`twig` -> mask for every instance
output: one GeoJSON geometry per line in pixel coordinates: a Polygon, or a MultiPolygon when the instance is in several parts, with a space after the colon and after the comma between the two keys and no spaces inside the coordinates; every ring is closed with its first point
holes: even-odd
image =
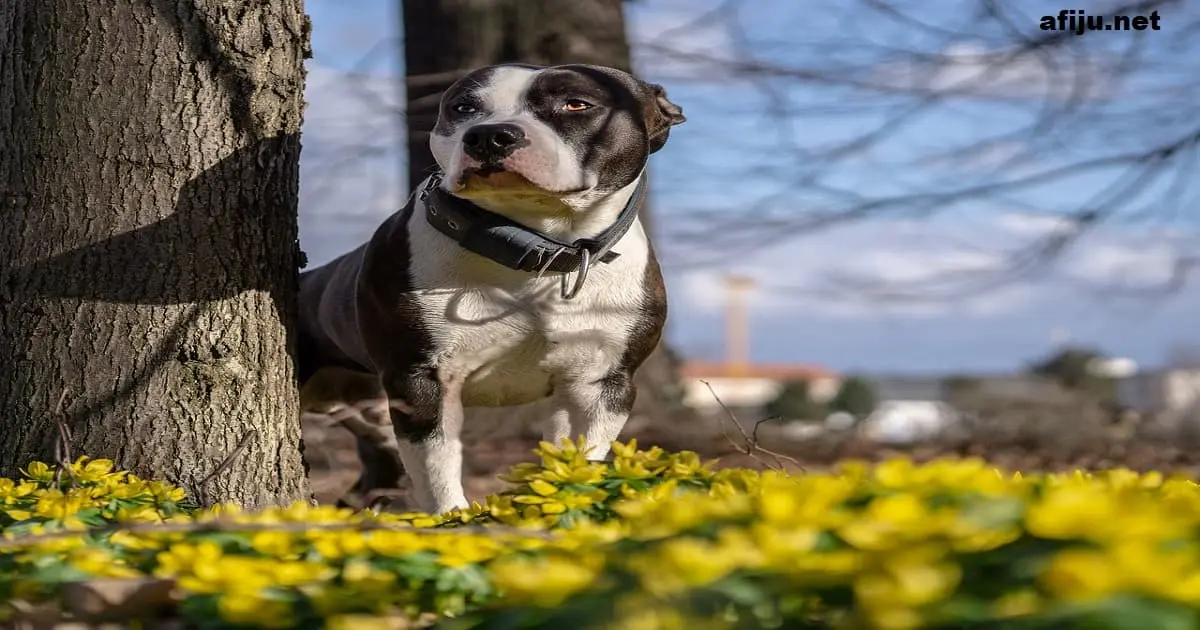
{"type": "Polygon", "coordinates": [[[374,522],[308,523],[241,523],[223,519],[208,522],[174,523],[118,523],[95,528],[68,530],[26,535],[0,541],[0,551],[21,548],[38,543],[88,535],[93,536],[121,532],[136,534],[198,533],[280,531],[301,533],[312,531],[403,531],[421,535],[454,535],[477,534],[512,535],[551,540],[557,536],[549,531],[529,530],[507,526],[490,526],[470,525],[442,528],[419,528],[409,525],[374,522]]]}
{"type": "Polygon", "coordinates": [[[59,437],[55,440],[54,453],[56,468],[54,479],[55,485],[61,487],[62,475],[65,471],[69,479],[69,486],[74,487],[76,480],[72,467],[73,459],[71,446],[73,439],[70,429],[65,420],[64,407],[65,400],[69,391],[64,387],[57,402],[54,413],[54,417],[59,437]]]}
{"type": "Polygon", "coordinates": [[[700,380],[708,389],[729,420],[737,429],[745,443],[744,447],[735,443],[722,428],[722,432],[732,447],[742,454],[750,457],[770,468],[781,471],[785,469],[784,462],[788,462],[795,466],[802,471],[807,472],[806,468],[795,458],[764,448],[760,445],[757,435],[758,426],[767,421],[774,419],[774,417],[766,418],[755,423],[752,435],[747,433],[744,427],[726,404],[722,401],[708,381],[700,380]],[[771,457],[775,463],[774,467],[755,453],[762,453],[771,457]]]}
{"type": "Polygon", "coordinates": [[[245,448],[248,444],[250,439],[258,432],[253,429],[249,429],[243,436],[235,446],[235,447],[217,467],[201,480],[198,485],[203,486],[218,475],[231,467],[234,460],[245,448]]]}

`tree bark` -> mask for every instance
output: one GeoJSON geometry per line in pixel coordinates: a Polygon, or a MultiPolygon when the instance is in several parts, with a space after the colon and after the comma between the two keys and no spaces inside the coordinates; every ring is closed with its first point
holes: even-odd
{"type": "MultiPolygon", "coordinates": [[[[402,8],[406,81],[406,124],[408,148],[408,174],[410,189],[437,167],[428,147],[429,133],[436,122],[440,94],[464,73],[482,66],[510,62],[552,65],[579,63],[602,65],[633,71],[625,21],[623,0],[423,0],[400,0],[402,8]]],[[[675,359],[664,341],[638,371],[639,393],[629,431],[636,431],[647,422],[672,424],[674,420],[685,421],[691,414],[681,403],[675,359]]],[[[649,231],[652,227],[650,212],[644,210],[642,220],[649,231]]]]}
{"type": "Polygon", "coordinates": [[[202,503],[233,501],[250,508],[308,497],[301,455],[296,386],[290,354],[298,267],[297,220],[299,138],[309,26],[300,0],[136,0],[132,2],[81,2],[77,0],[7,0],[0,4],[0,476],[10,476],[32,459],[52,462],[64,428],[72,438],[59,458],[106,457],[137,474],[178,483],[202,503]]]}

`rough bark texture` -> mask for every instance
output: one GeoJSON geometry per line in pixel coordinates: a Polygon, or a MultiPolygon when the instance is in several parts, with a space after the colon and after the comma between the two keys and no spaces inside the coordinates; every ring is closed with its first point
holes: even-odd
{"type": "MultiPolygon", "coordinates": [[[[512,62],[552,65],[579,63],[603,65],[630,71],[632,66],[624,16],[623,0],[446,0],[403,0],[404,47],[407,90],[408,177],[411,188],[437,167],[428,147],[429,133],[435,124],[440,94],[463,73],[490,64],[512,62]]],[[[673,424],[672,420],[684,420],[691,415],[678,401],[678,382],[674,358],[664,341],[647,360],[637,375],[639,389],[635,415],[626,432],[637,431],[648,419],[655,424],[673,424]]],[[[650,215],[644,211],[643,222],[650,228],[650,215]]]]}
{"type": "Polygon", "coordinates": [[[301,456],[297,402],[288,335],[296,315],[298,157],[308,25],[301,0],[130,0],[94,3],[75,0],[6,0],[0,3],[0,476],[12,475],[30,459],[52,460],[62,425],[71,430],[70,456],[108,457],[139,474],[180,483],[202,502],[235,501],[251,508],[308,496],[301,456]]]}

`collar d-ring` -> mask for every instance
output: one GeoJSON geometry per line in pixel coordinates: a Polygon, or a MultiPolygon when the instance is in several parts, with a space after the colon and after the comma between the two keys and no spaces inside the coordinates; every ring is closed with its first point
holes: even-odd
{"type": "Polygon", "coordinates": [[[569,301],[575,298],[583,286],[590,268],[590,251],[586,248],[579,248],[580,258],[578,269],[573,283],[568,290],[568,283],[569,273],[563,273],[560,277],[560,287],[562,298],[569,301]]]}

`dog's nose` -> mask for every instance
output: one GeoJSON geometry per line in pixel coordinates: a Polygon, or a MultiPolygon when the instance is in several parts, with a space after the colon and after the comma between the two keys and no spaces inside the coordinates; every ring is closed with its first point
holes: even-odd
{"type": "Polygon", "coordinates": [[[498,124],[483,124],[472,127],[463,135],[463,143],[466,154],[472,158],[484,162],[499,160],[509,155],[519,147],[523,145],[525,140],[525,133],[520,127],[514,124],[502,123],[498,124]]]}

